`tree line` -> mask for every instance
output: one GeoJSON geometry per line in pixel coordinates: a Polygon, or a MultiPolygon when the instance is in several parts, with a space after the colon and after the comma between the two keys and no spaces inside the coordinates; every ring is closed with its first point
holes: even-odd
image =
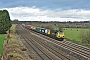
{"type": "Polygon", "coordinates": [[[11,22],[9,14],[10,13],[6,10],[0,10],[0,34],[6,33],[6,31],[8,31],[12,25],[11,22]]]}

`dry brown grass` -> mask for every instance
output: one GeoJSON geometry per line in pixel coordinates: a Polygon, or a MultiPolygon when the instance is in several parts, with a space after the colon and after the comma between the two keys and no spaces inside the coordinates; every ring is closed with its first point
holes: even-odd
{"type": "Polygon", "coordinates": [[[22,47],[20,45],[18,41],[18,39],[15,33],[15,25],[11,26],[14,28],[11,28],[11,31],[13,32],[9,33],[10,37],[10,38],[7,37],[5,42],[4,45],[3,49],[4,48],[3,54],[2,57],[3,55],[3,60],[8,60],[6,59],[15,60],[27,60],[27,59],[24,52],[22,51],[22,47]]]}

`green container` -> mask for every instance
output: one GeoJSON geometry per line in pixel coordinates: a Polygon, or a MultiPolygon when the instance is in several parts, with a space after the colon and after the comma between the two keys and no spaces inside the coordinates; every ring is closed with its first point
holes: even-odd
{"type": "Polygon", "coordinates": [[[41,28],[39,27],[37,27],[36,30],[37,32],[41,32],[41,28]]]}

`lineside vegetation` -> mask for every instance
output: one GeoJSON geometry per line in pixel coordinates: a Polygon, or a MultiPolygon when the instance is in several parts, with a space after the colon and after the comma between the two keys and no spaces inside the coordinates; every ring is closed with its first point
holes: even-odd
{"type": "Polygon", "coordinates": [[[0,34],[5,34],[7,30],[8,31],[12,25],[11,22],[9,14],[10,13],[6,10],[0,10],[0,34]]]}
{"type": "Polygon", "coordinates": [[[10,37],[7,37],[5,42],[4,42],[4,49],[3,53],[2,57],[3,55],[3,60],[9,59],[12,60],[10,59],[15,60],[28,60],[26,57],[26,52],[21,50],[24,48],[21,46],[20,46],[18,38],[16,34],[15,35],[15,30],[16,24],[13,24],[11,28],[10,29],[10,33],[8,33],[10,37]],[[5,48],[7,45],[9,47],[5,48]],[[13,57],[8,57],[11,56],[13,57]],[[15,59],[15,57],[16,57],[16,58],[15,59]]]}
{"type": "Polygon", "coordinates": [[[5,38],[5,35],[4,34],[0,34],[0,57],[3,51],[3,46],[5,38]]]}

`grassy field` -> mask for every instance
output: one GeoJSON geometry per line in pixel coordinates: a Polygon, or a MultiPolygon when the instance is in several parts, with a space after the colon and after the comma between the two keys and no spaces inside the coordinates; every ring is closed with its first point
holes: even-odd
{"type": "Polygon", "coordinates": [[[0,57],[3,51],[3,44],[5,39],[5,35],[4,34],[0,34],[0,57]]]}
{"type": "Polygon", "coordinates": [[[81,36],[83,32],[84,33],[85,33],[89,31],[89,29],[85,29],[75,28],[64,28],[63,30],[65,34],[65,38],[69,38],[68,39],[77,41],[82,42],[81,36]]]}

